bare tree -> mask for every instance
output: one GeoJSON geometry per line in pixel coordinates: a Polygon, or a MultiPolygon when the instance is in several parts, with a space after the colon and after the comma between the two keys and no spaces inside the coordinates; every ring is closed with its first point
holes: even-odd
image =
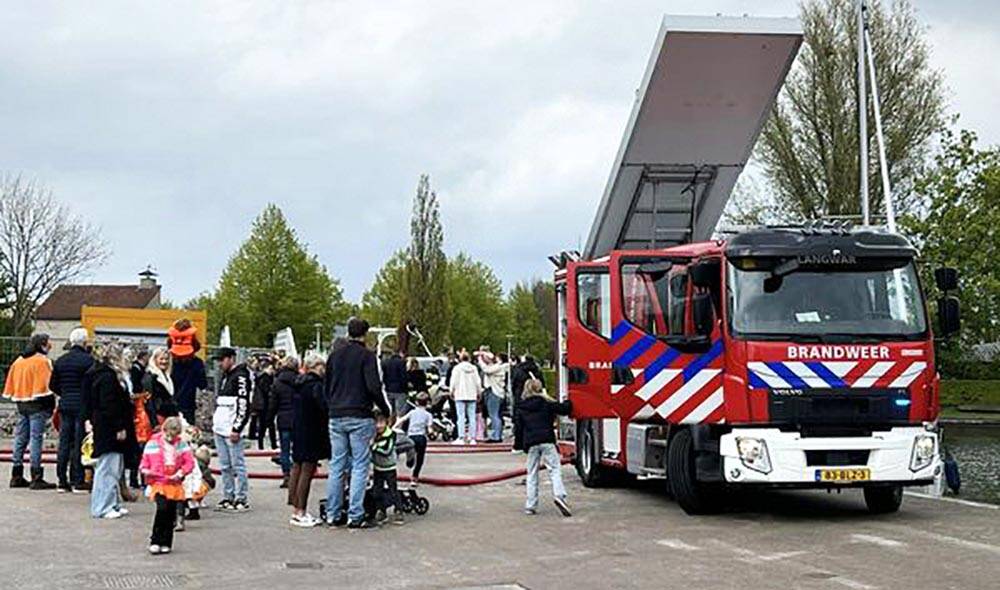
{"type": "Polygon", "coordinates": [[[50,190],[39,182],[25,179],[19,175],[1,175],[0,180],[0,273],[8,284],[9,291],[6,295],[9,301],[13,334],[21,334],[28,328],[37,305],[60,284],[75,280],[97,269],[107,260],[109,249],[97,228],[74,214],[64,205],[54,199],[50,190]]]}

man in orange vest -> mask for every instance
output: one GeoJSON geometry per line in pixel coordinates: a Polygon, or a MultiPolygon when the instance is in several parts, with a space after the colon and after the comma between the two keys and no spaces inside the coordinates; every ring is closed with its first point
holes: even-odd
{"type": "Polygon", "coordinates": [[[3,397],[15,403],[19,416],[15,432],[15,441],[12,459],[12,472],[10,488],[29,488],[33,490],[53,490],[57,485],[44,481],[41,460],[42,444],[46,426],[55,408],[55,398],[49,386],[53,367],[47,355],[51,347],[48,334],[35,334],[30,339],[27,347],[11,366],[7,375],[3,397]],[[25,449],[30,442],[31,483],[24,478],[23,459],[25,449]]]}

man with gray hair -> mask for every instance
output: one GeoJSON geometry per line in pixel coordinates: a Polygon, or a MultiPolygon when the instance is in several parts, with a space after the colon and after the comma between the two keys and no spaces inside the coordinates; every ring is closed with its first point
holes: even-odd
{"type": "Polygon", "coordinates": [[[88,334],[86,328],[78,327],[71,331],[69,337],[70,349],[54,363],[49,387],[57,397],[61,421],[57,460],[58,492],[86,492],[88,488],[84,481],[84,475],[80,457],[81,444],[84,437],[84,419],[81,412],[85,375],[93,364],[93,358],[86,348],[88,334]]]}

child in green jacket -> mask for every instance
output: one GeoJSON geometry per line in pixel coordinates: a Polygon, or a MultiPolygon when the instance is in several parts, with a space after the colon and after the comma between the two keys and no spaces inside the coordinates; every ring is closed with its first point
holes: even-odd
{"type": "Polygon", "coordinates": [[[376,522],[381,523],[387,519],[386,511],[391,505],[394,509],[393,516],[393,523],[399,525],[405,524],[397,484],[397,465],[396,434],[388,421],[388,417],[376,411],[375,419],[376,435],[372,444],[373,482],[373,492],[376,503],[376,522]]]}

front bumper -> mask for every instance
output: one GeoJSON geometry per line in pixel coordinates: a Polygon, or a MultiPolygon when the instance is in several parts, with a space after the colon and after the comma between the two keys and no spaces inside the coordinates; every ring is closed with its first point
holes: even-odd
{"type": "Polygon", "coordinates": [[[940,473],[941,465],[937,434],[918,426],[907,426],[873,433],[864,437],[803,437],[797,432],[784,432],[774,428],[737,428],[720,438],[720,452],[725,481],[734,484],[765,484],[801,487],[836,487],[843,484],[818,481],[818,469],[869,468],[870,480],[848,484],[856,486],[884,484],[922,485],[927,483],[940,473]],[[766,443],[771,470],[765,473],[748,468],[741,459],[737,450],[737,437],[750,437],[760,439],[766,443]],[[828,452],[868,451],[867,462],[855,465],[811,465],[806,456],[809,451],[828,452]],[[917,435],[930,435],[934,437],[934,457],[928,465],[915,472],[910,469],[914,443],[917,435]]]}

